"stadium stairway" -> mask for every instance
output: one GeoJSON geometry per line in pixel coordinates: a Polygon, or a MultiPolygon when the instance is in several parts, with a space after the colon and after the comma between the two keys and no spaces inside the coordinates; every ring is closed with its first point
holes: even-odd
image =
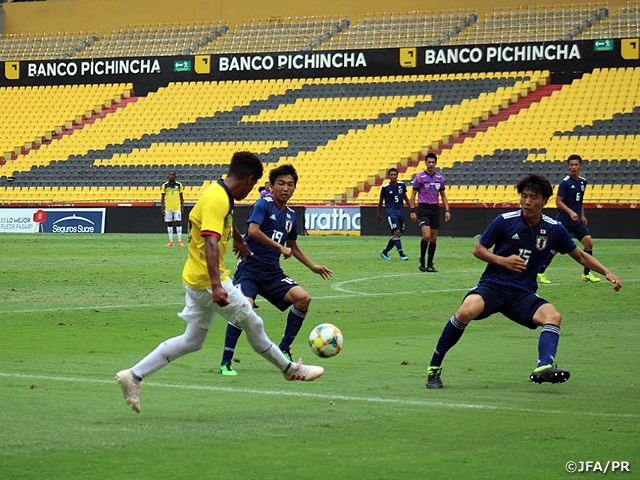
{"type": "Polygon", "coordinates": [[[538,102],[542,99],[561,89],[562,85],[547,85],[538,88],[537,90],[525,96],[520,97],[517,101],[505,107],[500,109],[495,113],[487,114],[486,118],[480,118],[471,124],[466,131],[455,132],[443,142],[434,142],[430,148],[426,148],[411,157],[407,161],[407,167],[415,167],[420,166],[425,159],[426,153],[432,152],[440,156],[444,150],[450,149],[456,144],[462,143],[469,139],[473,138],[480,132],[484,132],[515,115],[521,110],[525,108],[529,108],[533,103],[538,102]]]}
{"type": "MultiPolygon", "coordinates": [[[[595,203],[624,204],[638,204],[640,200],[640,187],[638,179],[637,156],[640,146],[640,102],[637,79],[640,69],[607,69],[595,71],[566,85],[541,87],[509,106],[470,127],[468,132],[455,132],[451,137],[435,142],[398,164],[402,180],[409,181],[423,166],[422,161],[426,152],[431,149],[440,155],[438,166],[448,180],[448,197],[455,202],[471,202],[489,204],[517,202],[518,197],[513,186],[516,180],[527,172],[538,172],[547,176],[555,185],[566,173],[566,158],[571,153],[581,153],[585,161],[584,173],[590,181],[589,196],[595,203]],[[619,85],[615,91],[625,91],[625,95],[602,96],[602,89],[611,84],[619,85]]],[[[380,190],[375,186],[368,191],[359,191],[357,198],[360,202],[376,202],[380,190]]]]}
{"type": "MultiPolygon", "coordinates": [[[[129,85],[122,89],[122,91],[106,99],[99,104],[90,109],[86,109],[83,113],[77,112],[74,118],[60,119],[59,125],[50,131],[40,132],[40,135],[26,140],[24,144],[15,146],[10,150],[5,151],[3,156],[0,160],[0,166],[4,165],[8,162],[14,161],[21,155],[25,155],[32,150],[37,150],[43,145],[47,145],[67,135],[71,135],[75,131],[83,128],[88,124],[95,122],[98,119],[103,118],[107,115],[136,101],[136,97],[132,97],[132,87],[129,85]]],[[[48,108],[44,106],[41,108],[48,108]]]]}
{"type": "MultiPolygon", "coordinates": [[[[441,155],[438,166],[448,179],[451,199],[493,203],[515,199],[511,187],[518,174],[528,171],[541,171],[556,177],[567,170],[563,162],[566,149],[612,152],[620,162],[594,155],[586,156],[592,169],[598,168],[600,177],[611,183],[622,177],[634,183],[631,171],[638,141],[637,128],[640,103],[633,98],[634,71],[596,72],[565,86],[549,85],[549,72],[518,72],[419,76],[292,79],[238,82],[205,82],[197,84],[172,84],[147,97],[127,100],[119,109],[104,108],[92,121],[82,120],[84,128],[70,126],[68,132],[0,167],[0,199],[20,200],[27,191],[30,199],[73,201],[157,202],[158,187],[169,169],[176,169],[187,186],[186,198],[193,201],[208,182],[220,176],[233,151],[245,149],[259,153],[269,168],[280,163],[294,163],[302,178],[295,199],[303,203],[375,203],[389,166],[398,167],[405,181],[423,167],[424,155],[432,149],[441,155]],[[605,99],[604,110],[581,112],[583,107],[611,78],[627,84],[630,99],[605,99]],[[16,171],[16,181],[10,186],[5,179],[16,171]],[[43,187],[48,190],[27,190],[32,187],[43,187]],[[627,135],[611,135],[616,130],[627,135]]],[[[640,198],[633,188],[618,190],[625,198],[640,198]]],[[[602,198],[618,194],[617,189],[603,189],[602,198]]]]}
{"type": "MultiPolygon", "coordinates": [[[[395,166],[403,176],[403,178],[412,177],[424,168],[424,161],[427,153],[432,152],[439,156],[446,150],[450,150],[454,145],[463,143],[475,137],[478,133],[486,131],[502,122],[507,121],[513,115],[524,109],[528,108],[533,104],[561,89],[563,85],[553,85],[549,84],[538,87],[533,90],[524,90],[508,99],[503,100],[499,105],[494,105],[492,109],[486,111],[480,116],[470,119],[470,123],[457,130],[444,135],[441,140],[436,140],[430,145],[402,160],[395,166]]],[[[386,171],[373,178],[370,177],[367,181],[362,181],[346,190],[344,194],[344,198],[365,199],[371,201],[377,199],[379,189],[375,188],[373,193],[368,195],[372,188],[383,184],[386,177],[386,171]]]]}
{"type": "MultiPolygon", "coordinates": [[[[50,144],[55,141],[69,135],[73,135],[76,131],[84,129],[87,125],[92,124],[96,121],[104,118],[108,115],[115,112],[120,108],[124,108],[128,105],[136,102],[138,98],[134,96],[130,96],[126,98],[116,97],[113,101],[107,100],[104,104],[96,106],[93,110],[88,110],[83,116],[77,116],[74,121],[66,122],[64,126],[59,129],[54,131],[51,136],[47,136],[43,137],[41,142],[34,143],[32,150],[38,150],[41,146],[50,144]]],[[[28,153],[29,149],[23,149],[21,153],[24,154],[28,153]]],[[[18,156],[13,154],[10,160],[15,160],[18,156]]]]}

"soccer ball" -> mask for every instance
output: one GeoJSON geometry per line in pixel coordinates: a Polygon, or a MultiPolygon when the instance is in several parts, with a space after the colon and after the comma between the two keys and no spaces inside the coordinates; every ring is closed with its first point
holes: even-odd
{"type": "Polygon", "coordinates": [[[343,336],[341,330],[334,325],[328,323],[324,323],[315,327],[311,332],[309,336],[309,344],[312,351],[317,355],[324,358],[336,356],[342,349],[343,343],[343,336]]]}

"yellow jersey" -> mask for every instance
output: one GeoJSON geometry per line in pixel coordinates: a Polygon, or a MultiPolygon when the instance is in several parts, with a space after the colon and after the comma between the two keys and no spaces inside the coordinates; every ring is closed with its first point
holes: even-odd
{"type": "Polygon", "coordinates": [[[207,188],[189,214],[190,229],[189,234],[188,256],[183,269],[182,278],[185,284],[195,289],[206,289],[212,287],[207,266],[205,248],[205,237],[213,235],[218,237],[219,270],[221,283],[229,279],[229,272],[225,266],[225,254],[233,234],[233,221],[232,216],[234,201],[230,191],[222,181],[218,181],[207,188]]]}
{"type": "Polygon", "coordinates": [[[161,189],[161,193],[165,195],[165,209],[169,211],[176,211],[181,209],[181,205],[180,196],[184,190],[182,183],[176,181],[174,184],[171,184],[167,181],[162,184],[161,189]]]}

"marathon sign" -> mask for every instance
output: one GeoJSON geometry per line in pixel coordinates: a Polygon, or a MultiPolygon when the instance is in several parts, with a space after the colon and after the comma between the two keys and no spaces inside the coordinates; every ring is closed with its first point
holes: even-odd
{"type": "Polygon", "coordinates": [[[305,230],[310,234],[342,233],[347,234],[359,234],[361,225],[361,216],[360,207],[306,207],[305,212],[305,230]]]}

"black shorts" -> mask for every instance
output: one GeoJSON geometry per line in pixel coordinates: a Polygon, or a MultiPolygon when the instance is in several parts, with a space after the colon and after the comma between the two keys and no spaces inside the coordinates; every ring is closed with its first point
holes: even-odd
{"type": "Polygon", "coordinates": [[[260,295],[281,311],[285,311],[292,304],[284,300],[289,290],[298,285],[295,281],[286,275],[279,267],[267,266],[257,261],[249,259],[250,260],[240,262],[236,269],[234,277],[234,285],[241,290],[244,296],[255,300],[258,294],[260,295]]]}
{"type": "Polygon", "coordinates": [[[417,214],[420,228],[425,227],[429,227],[432,229],[438,230],[440,225],[440,208],[438,204],[419,204],[417,210],[417,214]]]}
{"type": "Polygon", "coordinates": [[[402,217],[388,216],[387,217],[388,224],[392,234],[396,231],[403,232],[404,232],[405,228],[405,226],[404,221],[402,217]]]}
{"type": "Polygon", "coordinates": [[[589,229],[587,225],[580,221],[571,225],[563,224],[566,228],[574,237],[580,241],[586,236],[591,235],[589,229]]]}
{"type": "Polygon", "coordinates": [[[509,319],[521,325],[531,329],[535,329],[539,326],[533,322],[533,317],[539,308],[549,302],[539,296],[534,292],[528,292],[499,285],[492,283],[480,281],[474,288],[469,291],[465,297],[471,294],[478,294],[483,298],[485,305],[483,312],[473,320],[481,320],[490,316],[496,313],[500,313],[509,319]]]}

